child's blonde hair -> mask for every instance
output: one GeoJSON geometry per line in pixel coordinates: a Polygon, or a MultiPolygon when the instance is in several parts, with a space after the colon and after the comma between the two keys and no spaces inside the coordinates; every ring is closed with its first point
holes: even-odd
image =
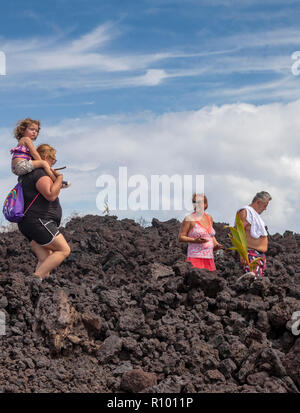
{"type": "Polygon", "coordinates": [[[27,119],[20,120],[18,121],[16,125],[17,125],[14,131],[14,137],[19,140],[20,139],[24,136],[25,130],[32,124],[36,124],[38,127],[38,134],[40,130],[40,121],[38,120],[34,120],[30,118],[25,118],[27,119]]]}
{"type": "Polygon", "coordinates": [[[47,144],[42,144],[37,147],[37,151],[42,159],[44,160],[48,158],[49,157],[55,159],[56,151],[53,147],[47,144]]]}

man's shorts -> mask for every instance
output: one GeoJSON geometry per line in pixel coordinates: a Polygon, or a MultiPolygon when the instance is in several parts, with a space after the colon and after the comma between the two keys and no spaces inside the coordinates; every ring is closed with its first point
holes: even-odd
{"type": "Polygon", "coordinates": [[[19,229],[24,236],[30,241],[34,240],[36,242],[41,246],[45,246],[51,243],[60,233],[57,223],[55,221],[48,219],[35,218],[31,218],[30,220],[21,221],[18,225],[19,229]]]}
{"type": "Polygon", "coordinates": [[[32,162],[32,160],[21,159],[14,165],[13,165],[11,169],[14,174],[18,176],[21,176],[31,172],[34,170],[34,166],[32,162]]]}
{"type": "MultiPolygon", "coordinates": [[[[257,266],[254,272],[255,272],[256,276],[263,276],[265,275],[266,263],[266,256],[265,254],[254,249],[248,249],[248,254],[249,262],[251,263],[254,259],[259,258],[260,258],[259,264],[257,266]]],[[[244,271],[246,272],[250,272],[249,266],[245,265],[247,266],[244,266],[244,271]]]]}

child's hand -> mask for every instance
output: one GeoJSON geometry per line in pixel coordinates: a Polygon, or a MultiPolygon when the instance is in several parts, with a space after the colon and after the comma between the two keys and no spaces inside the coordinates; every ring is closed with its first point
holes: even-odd
{"type": "Polygon", "coordinates": [[[60,172],[55,170],[55,169],[50,168],[51,172],[57,177],[60,176],[64,177],[63,176],[60,172]]]}

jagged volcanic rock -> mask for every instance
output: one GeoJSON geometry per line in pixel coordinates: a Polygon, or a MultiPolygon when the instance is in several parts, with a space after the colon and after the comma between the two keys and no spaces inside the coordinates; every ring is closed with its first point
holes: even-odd
{"type": "MultiPolygon", "coordinates": [[[[6,335],[0,335],[0,392],[128,392],[132,391],[155,392],[300,392],[300,336],[293,333],[292,315],[300,310],[300,236],[289,231],[271,236],[267,262],[267,277],[254,280],[251,276],[239,279],[243,272],[234,253],[228,252],[215,258],[217,270],[214,274],[207,271],[195,269],[185,261],[187,246],[176,241],[180,224],[175,218],[164,223],[154,219],[151,227],[143,228],[132,220],[88,215],[82,218],[74,218],[62,230],[73,251],[61,266],[41,283],[32,275],[37,261],[28,243],[19,232],[0,233],[0,310],[6,317],[6,335]]],[[[215,224],[218,240],[228,246],[227,230],[223,230],[223,224],[215,224]]]]}

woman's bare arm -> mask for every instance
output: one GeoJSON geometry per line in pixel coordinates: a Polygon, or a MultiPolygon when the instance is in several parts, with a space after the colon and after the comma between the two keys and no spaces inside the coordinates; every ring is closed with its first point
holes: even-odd
{"type": "Polygon", "coordinates": [[[42,176],[36,183],[36,188],[43,196],[45,198],[50,202],[55,201],[58,196],[60,192],[61,187],[63,178],[63,175],[56,172],[57,175],[54,183],[49,176],[42,176]]]}
{"type": "MultiPolygon", "coordinates": [[[[218,242],[214,236],[213,238],[213,248],[215,249],[219,249],[223,248],[223,245],[218,242]]],[[[208,215],[209,218],[211,222],[211,226],[213,227],[213,220],[211,215],[208,215]]]]}
{"type": "Polygon", "coordinates": [[[183,242],[193,242],[194,239],[190,237],[187,236],[188,232],[189,232],[190,228],[191,221],[186,220],[186,218],[185,218],[181,225],[178,237],[178,241],[183,242]]]}
{"type": "Polygon", "coordinates": [[[185,218],[181,225],[178,237],[178,241],[183,242],[202,243],[208,242],[207,241],[207,240],[200,237],[194,238],[188,237],[188,235],[187,235],[190,229],[191,221],[185,218]]]}

